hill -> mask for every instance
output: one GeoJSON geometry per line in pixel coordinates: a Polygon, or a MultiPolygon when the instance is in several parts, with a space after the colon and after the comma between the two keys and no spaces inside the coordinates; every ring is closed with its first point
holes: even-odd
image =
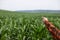
{"type": "Polygon", "coordinates": [[[54,13],[60,13],[60,10],[18,10],[18,12],[43,12],[54,13]]]}

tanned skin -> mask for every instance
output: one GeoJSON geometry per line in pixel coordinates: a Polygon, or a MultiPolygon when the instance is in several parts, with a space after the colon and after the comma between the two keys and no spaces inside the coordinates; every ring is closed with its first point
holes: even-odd
{"type": "Polygon", "coordinates": [[[44,23],[46,27],[52,35],[52,36],[54,40],[60,40],[60,30],[57,28],[50,22],[49,21],[46,17],[42,17],[43,19],[43,23],[44,23]]]}

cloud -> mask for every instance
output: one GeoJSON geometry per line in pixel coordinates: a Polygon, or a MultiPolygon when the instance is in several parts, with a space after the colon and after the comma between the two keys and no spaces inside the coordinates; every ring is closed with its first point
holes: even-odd
{"type": "Polygon", "coordinates": [[[58,0],[0,0],[0,9],[13,10],[31,10],[38,9],[51,10],[60,10],[60,6],[58,5],[60,5],[60,1],[58,0]]]}

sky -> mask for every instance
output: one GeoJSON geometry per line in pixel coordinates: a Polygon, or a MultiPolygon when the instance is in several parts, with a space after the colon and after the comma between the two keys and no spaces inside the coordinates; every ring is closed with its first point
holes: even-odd
{"type": "Polygon", "coordinates": [[[37,9],[42,10],[60,10],[60,0],[0,0],[0,11],[1,9],[14,11],[17,10],[39,10],[37,9]]]}

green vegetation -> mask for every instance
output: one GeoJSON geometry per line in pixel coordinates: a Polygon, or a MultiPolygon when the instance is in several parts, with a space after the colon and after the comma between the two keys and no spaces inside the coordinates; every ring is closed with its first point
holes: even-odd
{"type": "Polygon", "coordinates": [[[51,14],[47,13],[28,13],[20,12],[16,12],[4,11],[0,10],[0,40],[53,40],[52,37],[50,33],[45,26],[42,21],[42,17],[41,19],[42,16],[46,16],[49,20],[50,21],[56,26],[58,26],[56,27],[60,29],[60,14],[55,14],[49,13],[51,14]]]}

